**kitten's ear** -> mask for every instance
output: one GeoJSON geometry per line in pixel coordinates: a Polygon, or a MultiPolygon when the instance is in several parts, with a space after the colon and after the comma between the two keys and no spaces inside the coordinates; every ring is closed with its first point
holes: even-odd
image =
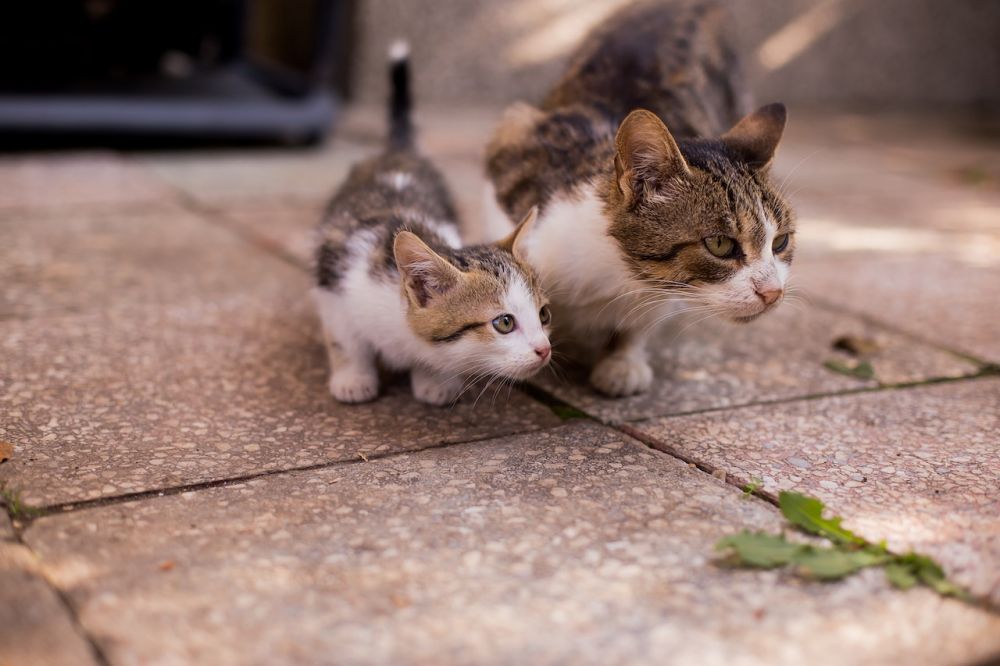
{"type": "Polygon", "coordinates": [[[526,255],[524,249],[524,241],[529,235],[538,215],[538,206],[533,206],[510,235],[498,242],[497,246],[512,253],[516,260],[526,262],[526,255]]]}
{"type": "Polygon", "coordinates": [[[395,260],[402,276],[405,288],[410,298],[421,307],[425,307],[434,298],[446,293],[456,286],[461,278],[461,271],[435,252],[413,233],[405,230],[396,234],[393,247],[395,260]]]}
{"type": "Polygon", "coordinates": [[[763,107],[746,116],[720,138],[724,144],[754,169],[763,169],[770,164],[781,138],[786,122],[786,107],[780,103],[774,103],[763,107]]]}
{"type": "Polygon", "coordinates": [[[676,142],[663,122],[653,112],[640,109],[631,112],[619,127],[616,137],[616,150],[615,163],[618,188],[628,202],[640,197],[644,190],[653,190],[671,178],[688,174],[689,168],[676,142]]]}

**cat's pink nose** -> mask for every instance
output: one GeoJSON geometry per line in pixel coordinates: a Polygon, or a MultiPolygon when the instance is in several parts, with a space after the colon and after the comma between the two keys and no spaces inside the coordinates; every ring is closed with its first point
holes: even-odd
{"type": "Polygon", "coordinates": [[[756,293],[767,306],[771,305],[781,298],[784,289],[779,288],[777,289],[773,289],[757,290],[756,293]]]}
{"type": "Polygon", "coordinates": [[[536,354],[540,359],[545,360],[550,356],[551,352],[551,345],[548,343],[544,343],[546,344],[534,346],[534,350],[536,354]]]}

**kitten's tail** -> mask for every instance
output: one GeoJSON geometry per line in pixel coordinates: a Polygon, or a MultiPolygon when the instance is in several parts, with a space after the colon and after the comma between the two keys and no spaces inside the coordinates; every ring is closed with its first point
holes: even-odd
{"type": "Polygon", "coordinates": [[[392,44],[389,53],[389,74],[391,91],[389,105],[389,146],[393,149],[404,149],[411,148],[413,144],[413,127],[411,119],[412,100],[410,90],[409,45],[404,40],[398,40],[392,44]]]}

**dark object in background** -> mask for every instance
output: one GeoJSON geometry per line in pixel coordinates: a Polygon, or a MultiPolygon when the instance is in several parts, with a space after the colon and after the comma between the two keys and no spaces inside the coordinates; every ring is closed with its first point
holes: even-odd
{"type": "Polygon", "coordinates": [[[243,0],[36,0],[4,4],[0,11],[0,145],[44,137],[59,139],[91,138],[223,141],[277,141],[287,143],[310,143],[320,140],[329,131],[335,111],[335,97],[329,87],[338,32],[343,36],[347,2],[340,0],[295,1],[299,46],[295,68],[265,62],[247,47],[248,24],[259,26],[282,21],[281,11],[272,3],[243,0]]]}

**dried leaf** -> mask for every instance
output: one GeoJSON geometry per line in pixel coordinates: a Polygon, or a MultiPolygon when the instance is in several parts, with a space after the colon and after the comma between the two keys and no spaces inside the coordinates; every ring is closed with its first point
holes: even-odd
{"type": "Polygon", "coordinates": [[[850,335],[844,335],[835,339],[832,344],[833,349],[845,352],[854,356],[868,356],[873,354],[881,349],[881,345],[873,339],[850,335]]]}
{"type": "Polygon", "coordinates": [[[0,441],[0,464],[12,458],[14,453],[14,448],[13,444],[4,441],[0,441]]]}

